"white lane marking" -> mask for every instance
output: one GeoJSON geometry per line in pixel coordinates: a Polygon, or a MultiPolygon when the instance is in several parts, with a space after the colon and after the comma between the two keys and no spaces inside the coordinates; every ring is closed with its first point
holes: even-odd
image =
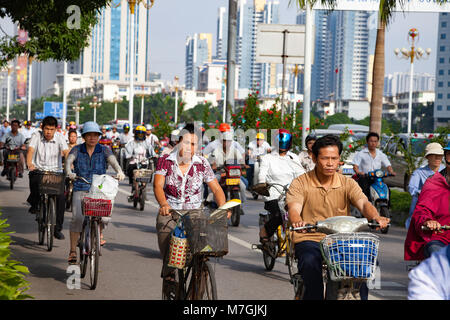
{"type": "Polygon", "coordinates": [[[240,245],[245,248],[253,251],[255,250],[252,250],[252,244],[249,243],[245,241],[233,236],[229,234],[228,235],[228,239],[239,245],[240,245]]]}
{"type": "MultiPolygon", "coordinates": [[[[119,187],[118,191],[128,196],[132,193],[129,191],[124,190],[120,188],[119,187]]],[[[146,200],[146,203],[154,207],[154,208],[158,208],[154,203],[149,200],[146,200]]]]}

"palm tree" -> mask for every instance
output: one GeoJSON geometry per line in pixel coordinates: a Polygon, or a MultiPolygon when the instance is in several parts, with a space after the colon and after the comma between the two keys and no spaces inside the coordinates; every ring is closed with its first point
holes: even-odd
{"type": "MultiPolygon", "coordinates": [[[[377,35],[376,41],[372,82],[372,91],[370,111],[370,131],[381,134],[383,95],[384,85],[385,63],[385,30],[391,21],[393,14],[398,8],[403,9],[408,0],[380,0],[379,11],[377,35]]],[[[297,0],[300,8],[305,9],[307,3],[312,7],[319,1],[323,5],[327,6],[332,11],[337,4],[337,0],[301,0],[297,0]]],[[[450,0],[437,0],[436,2],[442,5],[450,0]]]]}

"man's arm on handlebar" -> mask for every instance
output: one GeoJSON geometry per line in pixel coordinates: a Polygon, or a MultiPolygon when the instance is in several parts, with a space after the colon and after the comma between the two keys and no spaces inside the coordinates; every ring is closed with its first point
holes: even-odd
{"type": "Polygon", "coordinates": [[[362,198],[357,201],[356,205],[357,209],[361,212],[363,216],[369,220],[369,221],[374,220],[379,224],[380,224],[380,228],[386,228],[390,221],[390,219],[383,217],[380,216],[377,210],[367,199],[368,198],[362,198]]]}
{"type": "Polygon", "coordinates": [[[29,146],[27,151],[26,160],[26,161],[29,171],[33,171],[35,168],[35,167],[32,162],[33,157],[35,150],[33,147],[29,146]]]}

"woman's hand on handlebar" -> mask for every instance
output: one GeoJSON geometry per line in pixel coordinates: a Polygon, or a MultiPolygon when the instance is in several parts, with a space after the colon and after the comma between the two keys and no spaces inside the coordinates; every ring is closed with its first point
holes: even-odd
{"type": "Polygon", "coordinates": [[[166,216],[171,214],[171,209],[172,209],[168,204],[164,204],[166,205],[161,206],[159,210],[159,214],[163,216],[166,216]]]}

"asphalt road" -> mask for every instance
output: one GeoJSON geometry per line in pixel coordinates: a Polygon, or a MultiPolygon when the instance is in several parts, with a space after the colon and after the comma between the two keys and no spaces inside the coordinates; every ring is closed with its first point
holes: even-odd
{"type": "MultiPolygon", "coordinates": [[[[28,194],[28,179],[26,174],[16,185],[14,190],[10,190],[6,178],[0,178],[0,207],[2,212],[1,219],[7,218],[10,225],[9,230],[15,232],[11,236],[14,242],[11,246],[13,258],[21,262],[29,268],[30,272],[26,279],[32,284],[28,293],[37,299],[52,300],[85,300],[144,299],[157,300],[161,299],[161,283],[160,272],[162,264],[158,248],[155,225],[157,209],[151,186],[148,191],[148,201],[144,211],[137,211],[127,200],[130,188],[126,183],[122,182],[115,202],[112,221],[104,233],[107,244],[103,247],[100,262],[99,282],[96,290],[89,290],[87,277],[81,280],[80,288],[68,288],[74,285],[72,272],[68,267],[70,212],[66,212],[63,232],[66,240],[56,240],[52,252],[46,252],[46,247],[38,245],[37,224],[28,210],[29,206],[26,202],[28,194]]],[[[262,200],[252,201],[248,193],[249,198],[244,204],[245,215],[241,217],[241,225],[237,227],[229,227],[229,254],[222,259],[213,259],[218,289],[219,299],[244,300],[293,300],[293,289],[288,280],[288,271],[282,258],[278,259],[273,270],[269,272],[265,270],[260,251],[251,249],[251,243],[258,243],[258,213],[264,210],[262,200]]],[[[381,255],[379,259],[381,274],[370,293],[369,299],[393,300],[406,298],[408,281],[406,264],[403,260],[403,243],[406,236],[405,228],[391,227],[389,234],[381,236],[381,255]]]]}

